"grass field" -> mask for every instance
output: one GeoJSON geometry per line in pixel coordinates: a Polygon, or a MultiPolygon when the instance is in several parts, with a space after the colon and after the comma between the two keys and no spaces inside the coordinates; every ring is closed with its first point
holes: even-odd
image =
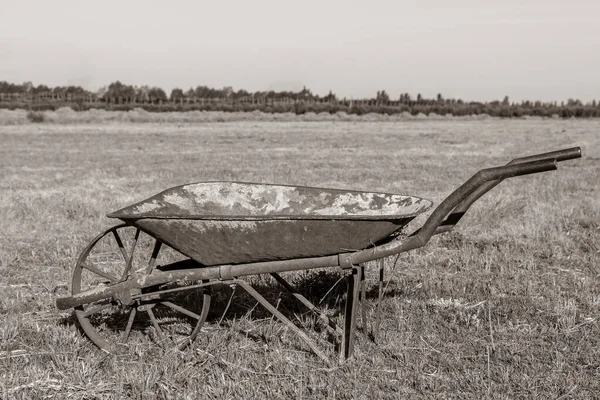
{"type": "MultiPolygon", "coordinates": [[[[600,120],[501,120],[491,119],[482,121],[321,122],[283,122],[165,123],[49,124],[0,126],[0,394],[7,398],[119,399],[124,398],[365,398],[598,398],[600,387],[600,120]],[[103,215],[175,185],[204,180],[233,180],[305,185],[412,194],[438,201],[480,168],[504,164],[513,157],[581,145],[584,158],[559,164],[559,171],[508,180],[474,205],[453,233],[434,237],[428,246],[387,262],[389,284],[384,298],[383,343],[376,345],[360,332],[354,359],[333,368],[320,361],[289,331],[244,296],[236,296],[228,313],[221,319],[231,288],[216,289],[215,299],[220,300],[192,351],[164,351],[155,346],[134,346],[127,355],[111,356],[97,349],[80,331],[71,312],[59,312],[54,306],[55,298],[68,294],[72,270],[79,253],[91,238],[114,223],[103,215]]],[[[268,279],[260,280],[270,299],[298,323],[311,329],[315,321],[268,279]]],[[[292,279],[317,301],[324,293],[318,282],[336,280],[340,271],[297,273],[292,279]]],[[[368,314],[372,316],[377,295],[375,267],[368,274],[368,314]]],[[[333,316],[344,300],[337,292],[324,305],[333,316]]],[[[323,348],[333,357],[333,347],[322,340],[323,348]]]]}

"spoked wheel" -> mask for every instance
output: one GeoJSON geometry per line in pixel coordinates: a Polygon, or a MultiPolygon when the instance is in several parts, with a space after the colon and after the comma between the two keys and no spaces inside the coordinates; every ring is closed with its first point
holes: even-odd
{"type": "MultiPolygon", "coordinates": [[[[174,282],[149,288],[128,290],[103,301],[83,305],[75,308],[76,317],[87,336],[100,348],[109,352],[117,352],[125,350],[129,344],[141,344],[150,339],[165,348],[174,347],[182,349],[194,341],[207,317],[211,300],[210,287],[198,287],[197,282],[174,282]]],[[[74,271],[72,282],[72,295],[151,274],[158,264],[157,260],[167,263],[181,260],[184,256],[136,228],[123,224],[111,228],[96,237],[81,254],[74,271]]]]}

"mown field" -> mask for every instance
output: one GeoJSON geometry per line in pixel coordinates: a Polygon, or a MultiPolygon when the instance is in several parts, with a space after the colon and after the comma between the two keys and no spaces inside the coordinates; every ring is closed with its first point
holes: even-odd
{"type": "MultiPolygon", "coordinates": [[[[600,120],[502,120],[490,119],[481,121],[291,122],[244,121],[200,124],[178,123],[32,124],[0,126],[0,392],[6,398],[67,398],[71,399],[172,398],[474,398],[598,398],[600,386],[600,120]],[[438,201],[480,168],[504,164],[513,157],[581,145],[583,159],[561,163],[558,171],[506,181],[473,206],[454,232],[434,237],[427,247],[386,261],[388,284],[384,300],[381,344],[374,344],[360,331],[354,359],[340,365],[328,366],[307,350],[305,345],[246,296],[236,295],[226,315],[222,316],[231,288],[216,288],[214,309],[195,346],[189,351],[165,351],[157,346],[133,346],[127,354],[112,356],[97,349],[80,331],[71,312],[57,311],[54,300],[68,293],[73,265],[84,246],[97,234],[114,223],[104,215],[175,185],[206,180],[236,180],[381,191],[416,195],[438,201]]],[[[316,319],[297,306],[272,280],[258,281],[270,299],[299,324],[312,329],[316,319]]],[[[297,273],[291,279],[317,302],[327,292],[322,282],[334,282],[341,274],[340,270],[297,273]]],[[[378,289],[374,264],[367,274],[368,293],[367,314],[372,317],[378,289]]],[[[333,317],[343,302],[342,291],[336,291],[322,304],[333,317]]],[[[319,340],[325,351],[334,357],[332,344],[319,340]]]]}

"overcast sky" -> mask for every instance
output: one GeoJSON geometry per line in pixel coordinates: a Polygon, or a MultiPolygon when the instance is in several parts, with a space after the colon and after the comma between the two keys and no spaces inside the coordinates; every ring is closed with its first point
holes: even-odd
{"type": "Polygon", "coordinates": [[[410,1],[294,0],[199,1],[105,0],[99,1],[63,0],[0,0],[0,80],[53,85],[80,85],[92,90],[116,80],[135,85],[156,85],[166,89],[204,85],[215,87],[231,86],[251,90],[299,90],[304,85],[322,96],[331,90],[341,97],[370,97],[383,88],[395,99],[402,91],[432,97],[440,92],[446,97],[457,97],[469,100],[490,100],[509,95],[512,100],[565,100],[570,97],[586,100],[600,99],[600,0],[432,0],[410,1]]]}

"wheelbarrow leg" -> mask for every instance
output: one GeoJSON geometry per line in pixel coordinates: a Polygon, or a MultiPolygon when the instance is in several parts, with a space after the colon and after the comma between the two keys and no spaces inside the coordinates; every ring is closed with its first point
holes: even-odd
{"type": "Polygon", "coordinates": [[[342,329],[333,322],[329,318],[326,314],[322,312],[311,302],[304,296],[296,291],[286,280],[277,273],[270,273],[271,276],[288,291],[299,301],[304,305],[311,311],[318,315],[328,328],[331,328],[334,332],[338,334],[342,334],[342,329]]]}
{"type": "Polygon", "coordinates": [[[330,360],[317,346],[313,340],[309,338],[307,334],[300,329],[291,321],[286,317],[282,313],[245,281],[236,279],[231,282],[240,285],[249,294],[253,297],[264,307],[289,328],[305,342],[316,355],[322,359],[328,364],[330,364],[330,360]]]}
{"type": "Polygon", "coordinates": [[[360,268],[361,272],[360,277],[360,296],[361,318],[362,328],[364,333],[367,333],[368,327],[366,313],[366,291],[365,272],[365,268],[364,264],[360,264],[360,268]]]}
{"type": "Polygon", "coordinates": [[[342,348],[340,354],[340,362],[343,362],[353,355],[354,349],[354,345],[356,334],[357,304],[360,297],[361,280],[362,272],[361,267],[354,267],[351,274],[348,277],[348,286],[345,311],[345,316],[342,348]]]}
{"type": "Polygon", "coordinates": [[[379,259],[379,278],[378,299],[376,311],[376,318],[373,335],[373,341],[376,342],[379,340],[380,327],[381,319],[381,304],[383,297],[384,268],[384,258],[379,259]]]}

